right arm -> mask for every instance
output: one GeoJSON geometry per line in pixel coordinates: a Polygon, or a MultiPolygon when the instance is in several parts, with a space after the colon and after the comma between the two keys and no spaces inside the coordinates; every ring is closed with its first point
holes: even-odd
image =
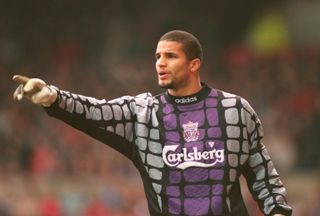
{"type": "Polygon", "coordinates": [[[42,105],[47,113],[51,116],[59,119],[110,146],[128,157],[132,156],[133,145],[130,144],[133,140],[135,113],[134,114],[135,107],[134,98],[129,96],[110,101],[102,100],[98,100],[94,98],[70,93],[70,92],[60,90],[52,86],[48,86],[44,81],[35,78],[31,79],[20,76],[15,76],[13,79],[21,84],[14,94],[14,99],[20,99],[24,97],[36,104],[42,105]],[[21,91],[21,85],[23,85],[23,89],[21,91]],[[22,93],[22,97],[17,96],[22,93]]]}
{"type": "Polygon", "coordinates": [[[44,108],[49,115],[59,119],[93,137],[108,145],[122,153],[128,157],[130,157],[132,150],[133,133],[135,115],[133,111],[135,104],[133,98],[129,96],[110,101],[101,100],[56,89],[58,94],[57,99],[51,106],[44,108]]]}
{"type": "Polygon", "coordinates": [[[95,138],[104,143],[109,145],[129,157],[130,152],[125,153],[122,151],[129,151],[128,147],[124,148],[120,145],[133,141],[133,132],[135,115],[133,111],[134,109],[134,101],[132,97],[123,97],[113,101],[99,100],[91,97],[75,94],[65,91],[57,90],[58,94],[57,100],[49,107],[45,107],[46,112],[51,116],[57,118],[95,138]]]}

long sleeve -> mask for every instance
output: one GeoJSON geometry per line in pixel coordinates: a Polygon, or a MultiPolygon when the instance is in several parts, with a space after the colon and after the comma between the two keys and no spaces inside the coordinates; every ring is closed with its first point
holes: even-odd
{"type": "Polygon", "coordinates": [[[121,153],[131,160],[138,170],[142,178],[151,215],[161,215],[162,207],[162,197],[160,196],[162,192],[162,187],[161,182],[163,178],[165,166],[161,156],[162,150],[160,139],[159,121],[157,115],[157,110],[159,110],[159,101],[149,93],[143,93],[136,96],[126,96],[107,101],[75,94],[57,89],[58,93],[58,98],[55,103],[45,109],[48,115],[59,119],[108,145],[121,153]]]}
{"type": "Polygon", "coordinates": [[[243,167],[243,174],[246,178],[249,189],[265,215],[273,215],[277,213],[285,215],[292,215],[292,210],[286,200],[286,190],[277,172],[265,146],[262,142],[263,134],[263,129],[260,121],[257,115],[247,101],[242,99],[243,110],[242,111],[242,119],[246,126],[250,146],[248,162],[243,167]]]}
{"type": "Polygon", "coordinates": [[[133,145],[130,144],[133,140],[135,111],[135,103],[134,97],[126,96],[110,101],[102,100],[71,93],[66,91],[58,90],[58,100],[50,107],[45,109],[48,115],[59,119],[108,145],[125,155],[126,157],[131,157],[133,145]]]}

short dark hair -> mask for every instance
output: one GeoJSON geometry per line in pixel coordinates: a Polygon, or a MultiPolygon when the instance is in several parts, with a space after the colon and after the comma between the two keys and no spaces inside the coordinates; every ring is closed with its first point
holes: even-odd
{"type": "Polygon", "coordinates": [[[182,44],[182,48],[185,53],[188,60],[192,60],[198,58],[202,61],[203,57],[203,54],[202,47],[199,41],[195,36],[188,32],[180,30],[174,30],[166,33],[159,39],[159,43],[161,41],[173,41],[178,42],[182,44]]]}

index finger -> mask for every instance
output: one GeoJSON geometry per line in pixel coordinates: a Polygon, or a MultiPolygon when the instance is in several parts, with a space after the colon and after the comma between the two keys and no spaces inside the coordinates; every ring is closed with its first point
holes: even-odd
{"type": "Polygon", "coordinates": [[[30,78],[25,76],[19,75],[14,75],[12,79],[13,80],[21,84],[25,84],[30,78]]]}

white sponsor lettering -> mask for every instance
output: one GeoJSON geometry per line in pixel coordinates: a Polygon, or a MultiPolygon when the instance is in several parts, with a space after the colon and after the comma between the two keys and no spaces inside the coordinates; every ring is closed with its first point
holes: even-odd
{"type": "MultiPolygon", "coordinates": [[[[167,165],[171,167],[175,167],[183,170],[189,167],[210,167],[215,165],[215,164],[224,162],[224,149],[214,149],[206,151],[200,151],[195,147],[191,148],[193,150],[188,152],[187,148],[182,148],[182,152],[178,153],[175,152],[177,149],[179,145],[168,145],[164,147],[162,156],[165,163],[167,165]],[[204,160],[212,160],[208,163],[200,162],[204,160]]],[[[213,148],[214,143],[215,142],[211,142],[209,143],[213,148]]]]}
{"type": "Polygon", "coordinates": [[[197,97],[195,96],[193,97],[181,98],[177,98],[174,100],[176,104],[177,103],[181,103],[182,104],[189,103],[197,101],[197,97]]]}

